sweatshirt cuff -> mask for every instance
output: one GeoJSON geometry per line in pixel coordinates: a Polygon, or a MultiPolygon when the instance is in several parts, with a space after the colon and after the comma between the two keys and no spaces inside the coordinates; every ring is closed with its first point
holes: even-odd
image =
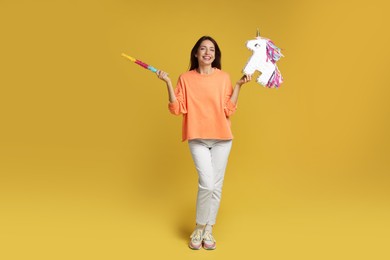
{"type": "Polygon", "coordinates": [[[232,102],[229,98],[226,105],[226,106],[228,110],[232,110],[233,111],[237,109],[237,104],[232,102]]]}
{"type": "Polygon", "coordinates": [[[179,104],[177,100],[177,98],[174,102],[170,102],[168,103],[168,107],[171,112],[173,112],[178,109],[179,104]]]}

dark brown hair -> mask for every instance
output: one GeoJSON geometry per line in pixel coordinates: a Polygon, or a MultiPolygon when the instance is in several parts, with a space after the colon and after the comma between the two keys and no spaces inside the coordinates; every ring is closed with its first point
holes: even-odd
{"type": "Polygon", "coordinates": [[[208,36],[202,36],[196,43],[192,49],[191,51],[190,62],[190,66],[189,70],[193,70],[198,68],[199,66],[198,60],[195,56],[200,46],[203,41],[208,40],[212,42],[214,44],[215,48],[215,58],[211,66],[220,69],[221,69],[221,52],[219,47],[217,43],[212,37],[208,36]]]}

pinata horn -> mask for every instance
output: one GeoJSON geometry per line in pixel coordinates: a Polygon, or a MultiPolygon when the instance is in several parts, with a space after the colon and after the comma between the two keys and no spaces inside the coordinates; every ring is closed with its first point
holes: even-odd
{"type": "Polygon", "coordinates": [[[258,28],[257,29],[257,33],[256,38],[260,38],[260,32],[258,28]]]}

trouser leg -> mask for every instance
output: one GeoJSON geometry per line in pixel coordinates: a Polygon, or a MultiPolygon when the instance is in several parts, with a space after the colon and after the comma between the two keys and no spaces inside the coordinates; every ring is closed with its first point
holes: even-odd
{"type": "Polygon", "coordinates": [[[205,140],[197,139],[195,140],[190,140],[189,143],[190,150],[198,173],[198,189],[196,209],[196,220],[198,224],[205,224],[214,225],[216,220],[221,198],[224,175],[232,143],[232,140],[205,140]]]}
{"type": "Polygon", "coordinates": [[[211,198],[211,204],[210,213],[208,221],[208,224],[213,225],[215,224],[217,215],[219,209],[222,193],[222,189],[224,178],[226,168],[232,144],[232,140],[226,140],[228,141],[223,140],[216,143],[211,149],[211,155],[213,168],[215,177],[214,178],[214,189],[213,194],[211,198]]]}

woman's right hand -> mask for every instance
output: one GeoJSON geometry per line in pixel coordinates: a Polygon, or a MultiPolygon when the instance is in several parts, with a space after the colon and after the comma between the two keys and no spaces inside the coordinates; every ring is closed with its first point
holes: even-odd
{"type": "Polygon", "coordinates": [[[160,79],[166,82],[169,98],[169,102],[172,103],[176,101],[176,99],[174,91],[170,78],[168,77],[168,73],[164,72],[165,71],[158,70],[156,73],[159,79],[160,79]]]}
{"type": "Polygon", "coordinates": [[[160,79],[166,82],[166,83],[170,83],[171,81],[169,77],[168,78],[168,73],[164,71],[158,70],[156,73],[159,79],[160,79]]]}

